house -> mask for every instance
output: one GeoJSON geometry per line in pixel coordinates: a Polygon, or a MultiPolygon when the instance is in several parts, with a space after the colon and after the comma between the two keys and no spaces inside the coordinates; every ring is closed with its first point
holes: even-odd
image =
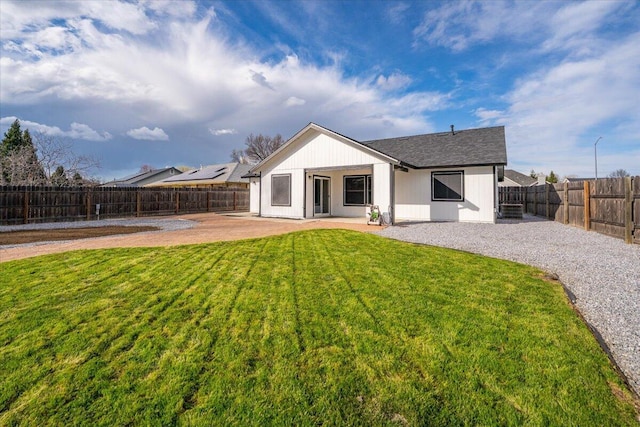
{"type": "Polygon", "coordinates": [[[586,181],[593,181],[597,180],[594,178],[589,178],[573,177],[565,177],[563,181],[561,182],[566,183],[578,183],[586,181]]]}
{"type": "Polygon", "coordinates": [[[249,188],[249,179],[241,177],[250,171],[251,165],[236,163],[226,163],[224,164],[216,164],[189,170],[180,175],[169,177],[163,180],[147,185],[150,187],[189,187],[193,188],[204,187],[218,187],[249,188]]]}
{"type": "MultiPolygon", "coordinates": [[[[526,175],[514,170],[508,169],[504,169],[504,180],[498,183],[498,186],[503,187],[527,187],[537,185],[541,182],[538,178],[534,178],[529,175],[526,175]]],[[[544,184],[545,175],[540,175],[542,178],[542,184],[544,184]]]]}
{"type": "Polygon", "coordinates": [[[167,168],[155,169],[137,173],[118,180],[114,180],[101,185],[103,187],[140,187],[174,176],[182,174],[181,171],[174,167],[165,167],[167,168]]]}
{"type": "Polygon", "coordinates": [[[360,142],[311,122],[291,138],[281,147],[252,169],[246,176],[250,178],[250,211],[264,217],[310,218],[326,216],[347,217],[366,217],[369,205],[378,205],[384,217],[391,221],[400,220],[495,222],[498,205],[497,187],[498,177],[507,161],[504,126],[455,131],[438,133],[360,142]]]}

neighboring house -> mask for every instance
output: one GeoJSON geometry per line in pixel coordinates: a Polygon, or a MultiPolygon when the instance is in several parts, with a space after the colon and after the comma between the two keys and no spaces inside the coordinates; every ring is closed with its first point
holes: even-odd
{"type": "Polygon", "coordinates": [[[251,165],[236,163],[221,164],[211,165],[197,169],[189,170],[178,176],[173,176],[160,181],[147,185],[151,187],[190,187],[194,188],[201,187],[222,187],[245,188],[249,188],[249,179],[241,177],[250,171],[251,165]]]}
{"type": "MultiPolygon", "coordinates": [[[[529,175],[526,175],[511,169],[504,169],[504,180],[498,183],[498,186],[503,187],[514,187],[512,186],[525,187],[538,185],[539,181],[538,178],[533,178],[529,175]]],[[[544,184],[544,176],[542,182],[544,184]]]]}
{"type": "Polygon", "coordinates": [[[359,142],[311,122],[263,161],[250,170],[250,211],[266,217],[310,218],[322,216],[353,217],[365,217],[370,204],[376,205],[392,222],[398,219],[436,221],[495,222],[498,205],[497,188],[498,176],[507,162],[504,126],[432,134],[359,142]]]}
{"type": "Polygon", "coordinates": [[[100,186],[104,187],[140,187],[183,173],[175,167],[167,167],[165,168],[152,170],[144,172],[140,172],[118,180],[111,181],[100,186]]]}
{"type": "Polygon", "coordinates": [[[566,183],[564,182],[575,183],[587,181],[593,181],[596,179],[594,178],[589,178],[571,177],[565,177],[563,181],[560,182],[566,183]]]}

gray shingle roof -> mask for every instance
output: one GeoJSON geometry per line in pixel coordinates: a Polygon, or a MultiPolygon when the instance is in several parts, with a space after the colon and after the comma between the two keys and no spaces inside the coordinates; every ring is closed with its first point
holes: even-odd
{"type": "Polygon", "coordinates": [[[446,132],[376,140],[361,142],[367,146],[396,159],[413,168],[426,168],[495,165],[505,165],[507,162],[504,126],[481,128],[446,132]]]}
{"type": "Polygon", "coordinates": [[[514,170],[509,169],[505,169],[504,176],[514,182],[522,186],[530,186],[538,182],[537,178],[532,178],[531,176],[523,174],[514,170]]]}

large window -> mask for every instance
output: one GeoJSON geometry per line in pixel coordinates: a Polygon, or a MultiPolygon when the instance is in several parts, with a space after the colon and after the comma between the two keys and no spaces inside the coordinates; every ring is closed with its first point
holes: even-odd
{"type": "Polygon", "coordinates": [[[450,172],[432,172],[432,201],[464,201],[464,173],[461,171],[452,171],[450,172]]]}
{"type": "Polygon", "coordinates": [[[363,206],[371,203],[372,198],[371,179],[371,175],[353,175],[349,176],[344,176],[344,206],[363,206]]]}
{"type": "Polygon", "coordinates": [[[272,175],[271,180],[271,206],[291,206],[291,174],[282,174],[280,175],[272,175]]]}

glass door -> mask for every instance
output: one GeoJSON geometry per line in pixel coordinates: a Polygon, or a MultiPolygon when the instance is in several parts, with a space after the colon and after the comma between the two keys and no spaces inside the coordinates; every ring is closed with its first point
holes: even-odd
{"type": "Polygon", "coordinates": [[[330,214],[329,205],[330,207],[330,178],[326,177],[320,177],[316,176],[314,179],[314,216],[321,216],[330,214]]]}

